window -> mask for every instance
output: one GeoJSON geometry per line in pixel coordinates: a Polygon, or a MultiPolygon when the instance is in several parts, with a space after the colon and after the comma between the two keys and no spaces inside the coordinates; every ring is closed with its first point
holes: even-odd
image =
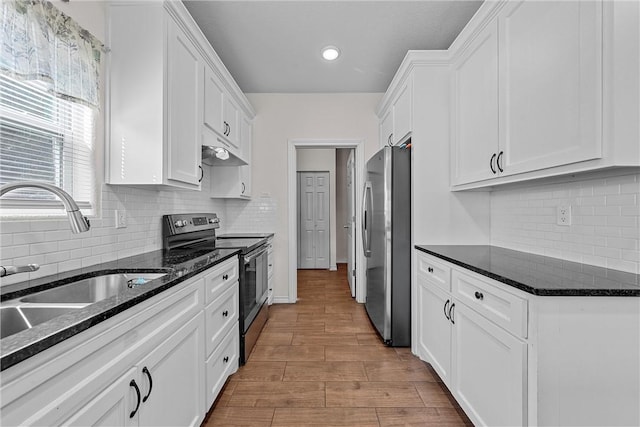
{"type": "MultiPolygon", "coordinates": [[[[85,29],[46,0],[9,0],[0,2],[0,185],[16,181],[38,181],[56,185],[71,195],[80,207],[91,211],[95,204],[96,179],[94,169],[94,123],[100,107],[100,58],[105,46],[85,29]]],[[[48,215],[61,213],[62,203],[53,195],[37,189],[24,188],[7,193],[2,197],[0,215],[48,215]]]]}
{"type": "MultiPolygon", "coordinates": [[[[95,110],[87,106],[56,97],[47,92],[43,84],[37,81],[23,82],[0,74],[0,185],[8,182],[31,180],[48,182],[60,187],[70,194],[81,208],[89,208],[94,204],[93,135],[95,110]]],[[[6,193],[3,197],[3,214],[43,214],[61,205],[58,199],[50,193],[34,189],[21,189],[6,193]]]]}

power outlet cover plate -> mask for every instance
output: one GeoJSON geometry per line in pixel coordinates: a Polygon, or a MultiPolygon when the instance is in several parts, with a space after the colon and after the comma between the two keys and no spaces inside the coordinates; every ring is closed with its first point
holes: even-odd
{"type": "Polygon", "coordinates": [[[126,228],[127,226],[126,216],[126,212],[123,210],[116,210],[115,213],[115,227],[118,228],[126,228]]]}
{"type": "Polygon", "coordinates": [[[570,226],[571,224],[571,206],[569,205],[559,205],[557,208],[557,225],[564,226],[570,226]]]}

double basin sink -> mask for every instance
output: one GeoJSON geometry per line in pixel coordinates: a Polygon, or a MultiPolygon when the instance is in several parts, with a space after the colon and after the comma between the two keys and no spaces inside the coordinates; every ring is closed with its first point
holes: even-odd
{"type": "Polygon", "coordinates": [[[107,273],[92,277],[79,279],[70,283],[4,302],[0,306],[0,339],[17,333],[102,300],[115,296],[133,288],[144,285],[149,282],[167,275],[167,271],[155,273],[107,273]]]}

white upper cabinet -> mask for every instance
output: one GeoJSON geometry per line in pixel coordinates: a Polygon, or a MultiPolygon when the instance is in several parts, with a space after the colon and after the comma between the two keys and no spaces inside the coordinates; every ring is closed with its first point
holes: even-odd
{"type": "Polygon", "coordinates": [[[221,80],[210,67],[205,67],[204,100],[204,124],[221,135],[224,135],[226,128],[225,130],[223,115],[223,106],[225,95],[225,90],[221,80]]]}
{"type": "Polygon", "coordinates": [[[405,142],[413,127],[412,116],[413,118],[412,101],[412,80],[410,75],[405,82],[400,86],[396,94],[393,95],[393,99],[389,105],[379,114],[380,120],[379,138],[381,147],[388,145],[394,145],[405,142]]]}
{"type": "Polygon", "coordinates": [[[233,99],[229,97],[225,97],[223,112],[223,123],[225,126],[225,135],[231,144],[241,153],[240,146],[240,142],[239,109],[233,99]]]}
{"type": "Polygon", "coordinates": [[[454,184],[483,180],[493,177],[497,172],[496,160],[499,152],[498,147],[499,136],[498,121],[498,38],[497,23],[493,22],[483,29],[460,58],[453,64],[453,120],[452,135],[454,151],[452,166],[454,184]]]}
{"type": "Polygon", "coordinates": [[[216,198],[251,199],[252,178],[251,159],[252,137],[253,133],[252,128],[252,121],[243,115],[240,119],[239,136],[239,145],[243,150],[238,156],[250,164],[242,166],[214,166],[212,170],[211,197],[216,198]]]}
{"type": "Polygon", "coordinates": [[[639,86],[640,14],[637,2],[513,0],[515,1],[485,3],[449,49],[452,58],[451,151],[451,180],[453,190],[489,187],[501,184],[613,167],[640,166],[639,127],[637,117],[640,106],[639,86]]]}
{"type": "Polygon", "coordinates": [[[106,182],[110,184],[171,186],[198,190],[200,186],[202,94],[203,78],[203,58],[193,39],[173,9],[166,8],[160,3],[142,4],[109,4],[108,44],[111,48],[108,101],[107,175],[106,182]]]}
{"type": "Polygon", "coordinates": [[[237,103],[230,93],[225,87],[223,81],[213,69],[209,67],[205,67],[204,110],[204,126],[214,131],[216,136],[207,137],[204,129],[206,144],[223,147],[230,151],[236,156],[246,161],[243,153],[240,124],[244,115],[237,103]]]}
{"type": "Polygon", "coordinates": [[[195,46],[185,33],[174,21],[169,19],[167,23],[168,27],[167,66],[167,105],[168,109],[167,120],[168,125],[167,174],[167,180],[194,185],[199,187],[201,150],[200,145],[200,120],[202,108],[202,87],[203,61],[195,46]]]}
{"type": "Polygon", "coordinates": [[[393,130],[393,108],[389,108],[385,113],[380,120],[379,131],[380,144],[380,148],[388,145],[392,145],[391,141],[393,130]]]}
{"type": "Polygon", "coordinates": [[[499,166],[504,170],[503,174],[513,174],[602,157],[602,3],[598,1],[519,1],[509,2],[498,18],[500,39],[500,120],[501,125],[500,146],[504,158],[499,166]]]}

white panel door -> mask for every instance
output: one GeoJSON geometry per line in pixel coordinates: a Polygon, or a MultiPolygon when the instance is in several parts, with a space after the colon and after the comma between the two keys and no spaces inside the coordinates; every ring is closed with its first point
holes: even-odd
{"type": "Polygon", "coordinates": [[[315,254],[316,262],[315,268],[329,268],[330,264],[330,250],[329,201],[329,172],[317,172],[315,178],[315,202],[314,206],[315,226],[315,254]]]}
{"type": "Polygon", "coordinates": [[[526,379],[527,353],[526,344],[461,303],[455,301],[455,306],[451,312],[454,334],[452,366],[453,382],[448,386],[475,425],[498,426],[517,426],[526,425],[526,420],[527,384],[526,379]]]}
{"type": "Polygon", "coordinates": [[[495,161],[497,157],[499,140],[498,105],[498,43],[497,22],[492,22],[477,36],[463,56],[453,65],[453,126],[452,133],[454,149],[452,168],[452,176],[453,184],[462,184],[492,178],[497,172],[495,161]]]}
{"type": "Polygon", "coordinates": [[[499,18],[500,50],[500,99],[501,148],[504,152],[500,166],[507,175],[598,158],[602,155],[601,123],[602,117],[602,1],[525,1],[509,2],[499,18]]]}
{"type": "Polygon", "coordinates": [[[315,232],[314,205],[315,180],[313,173],[298,173],[298,180],[299,184],[298,201],[299,212],[298,216],[299,220],[298,259],[298,268],[315,268],[315,255],[314,244],[315,232]]]}
{"type": "Polygon", "coordinates": [[[204,402],[205,379],[204,314],[200,313],[192,319],[162,343],[139,364],[138,376],[141,381],[140,389],[142,396],[142,401],[139,414],[139,426],[199,426],[205,413],[204,402]]]}
{"type": "Polygon", "coordinates": [[[329,172],[298,172],[298,179],[299,184],[298,199],[299,236],[298,247],[298,268],[316,268],[320,269],[329,268],[330,256],[329,185],[329,172]]]}
{"type": "Polygon", "coordinates": [[[352,297],[355,297],[356,282],[355,269],[356,269],[355,262],[356,241],[355,238],[355,200],[356,196],[355,187],[355,150],[352,149],[349,154],[347,161],[347,197],[348,201],[347,206],[347,264],[347,275],[352,297]]]}
{"type": "Polygon", "coordinates": [[[168,74],[167,78],[168,106],[168,134],[167,179],[182,182],[199,186],[201,154],[200,141],[202,118],[202,110],[203,96],[202,92],[203,70],[203,64],[195,46],[183,31],[172,20],[168,18],[168,74]]]}

